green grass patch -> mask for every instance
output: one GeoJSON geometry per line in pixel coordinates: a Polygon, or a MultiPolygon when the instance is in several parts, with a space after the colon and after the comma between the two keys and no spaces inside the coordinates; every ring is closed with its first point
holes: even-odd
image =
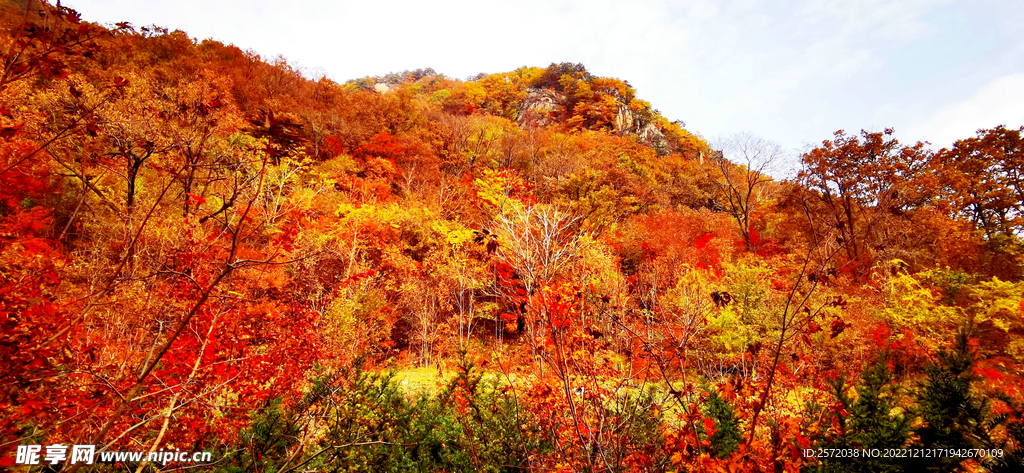
{"type": "MultiPolygon", "coordinates": [[[[456,377],[457,371],[453,369],[445,369],[440,376],[436,367],[427,368],[407,368],[396,371],[395,380],[405,394],[416,395],[423,393],[432,396],[438,393],[456,377]]],[[[503,373],[490,371],[485,371],[482,375],[482,381],[489,384],[496,381],[500,385],[508,384],[508,381],[503,373]]],[[[517,381],[514,373],[511,377],[512,382],[517,381]]]]}
{"type": "Polygon", "coordinates": [[[423,368],[408,368],[400,370],[396,372],[395,380],[406,394],[416,394],[425,393],[432,396],[438,392],[453,379],[456,373],[450,370],[443,372],[443,377],[439,375],[438,371],[436,367],[427,367],[423,368]]]}

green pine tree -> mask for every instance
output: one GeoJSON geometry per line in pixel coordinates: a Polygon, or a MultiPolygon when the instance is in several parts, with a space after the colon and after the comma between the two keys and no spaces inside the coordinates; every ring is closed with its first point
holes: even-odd
{"type": "Polygon", "coordinates": [[[737,449],[741,438],[738,422],[733,408],[728,401],[723,398],[715,391],[711,391],[710,395],[704,406],[704,413],[706,417],[714,421],[715,433],[708,438],[710,443],[709,450],[712,455],[719,458],[723,458],[737,449]]]}
{"type": "MultiPolygon", "coordinates": [[[[872,449],[901,448],[908,442],[911,419],[900,410],[899,405],[898,386],[893,383],[892,375],[884,358],[862,372],[861,380],[856,389],[857,396],[854,400],[848,395],[845,383],[841,379],[834,384],[835,395],[849,415],[839,417],[840,433],[830,441],[819,444],[821,448],[842,449],[872,449]]],[[[826,459],[807,469],[808,471],[831,472],[869,472],[873,473],[905,471],[907,466],[902,458],[859,457],[826,459]]]]}
{"type": "MultiPolygon", "coordinates": [[[[917,431],[923,448],[963,449],[987,448],[991,446],[989,427],[994,425],[988,417],[989,405],[988,399],[971,392],[972,383],[979,378],[973,373],[974,355],[970,348],[966,332],[958,333],[955,347],[950,351],[943,351],[938,354],[938,362],[929,365],[926,369],[926,378],[919,402],[923,424],[917,431]]],[[[962,457],[945,456],[923,458],[921,465],[929,471],[951,471],[962,463],[962,457]]]]}

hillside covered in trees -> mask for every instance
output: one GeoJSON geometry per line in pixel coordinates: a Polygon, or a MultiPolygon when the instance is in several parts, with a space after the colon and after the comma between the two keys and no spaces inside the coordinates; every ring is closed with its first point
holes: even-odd
{"type": "Polygon", "coordinates": [[[92,465],[98,471],[171,471],[185,467],[230,472],[370,471],[1019,471],[1024,467],[1024,280],[1024,128],[988,128],[939,151],[895,140],[892,131],[838,132],[799,157],[799,173],[787,181],[769,175],[784,153],[769,142],[741,133],[713,145],[657,112],[624,80],[593,76],[579,63],[530,67],[458,80],[424,69],[339,83],[310,79],[282,59],[270,60],[212,40],[197,42],[178,30],[83,23],[74,10],[36,2],[5,2],[0,54],[0,325],[0,466],[12,466],[18,445],[91,444],[101,451],[213,451],[212,464],[143,463],[92,465]],[[907,457],[818,458],[817,449],[900,449],[907,457]]]}

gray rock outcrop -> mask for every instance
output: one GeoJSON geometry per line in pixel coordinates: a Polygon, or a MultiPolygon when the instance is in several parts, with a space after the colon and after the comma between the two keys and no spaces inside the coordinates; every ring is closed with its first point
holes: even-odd
{"type": "MultiPolygon", "coordinates": [[[[536,126],[546,126],[559,123],[566,118],[566,96],[554,90],[543,88],[532,88],[527,88],[527,95],[518,109],[518,122],[521,127],[529,125],[536,126]]],[[[640,142],[656,148],[664,146],[666,139],[661,130],[654,124],[640,117],[624,103],[619,102],[618,111],[612,125],[612,132],[619,135],[632,135],[637,137],[640,142]]]]}

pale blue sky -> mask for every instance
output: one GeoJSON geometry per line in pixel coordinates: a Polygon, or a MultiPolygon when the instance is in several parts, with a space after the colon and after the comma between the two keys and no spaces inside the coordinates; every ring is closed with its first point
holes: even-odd
{"type": "Polygon", "coordinates": [[[292,63],[311,71],[320,70],[336,81],[426,66],[458,79],[482,72],[508,71],[523,65],[543,67],[552,62],[583,62],[594,74],[625,79],[668,118],[685,120],[689,129],[710,138],[729,132],[750,131],[794,150],[830,138],[833,131],[894,127],[902,142],[926,140],[943,147],[984,127],[1024,125],[1024,1],[875,0],[737,1],[607,1],[369,1],[69,0],[63,3],[79,10],[86,20],[101,22],[128,21],[137,26],[154,24],[184,31],[199,39],[211,38],[271,57],[281,54],[292,63]]]}

